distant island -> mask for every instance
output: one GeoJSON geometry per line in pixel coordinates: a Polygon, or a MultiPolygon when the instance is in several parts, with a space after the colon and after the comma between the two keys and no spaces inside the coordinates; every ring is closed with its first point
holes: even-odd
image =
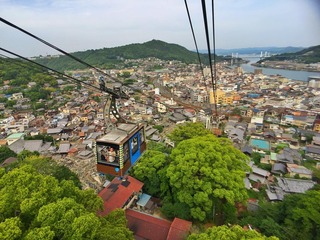
{"type": "MultiPolygon", "coordinates": [[[[266,52],[271,55],[285,53],[294,53],[300,51],[304,49],[303,47],[294,47],[288,46],[290,47],[257,47],[243,48],[223,49],[216,49],[216,54],[226,56],[224,55],[240,54],[244,55],[245,54],[251,54],[260,55],[262,51],[263,54],[267,53],[266,52]]],[[[204,50],[201,50],[201,53],[205,53],[208,51],[204,50]]]]}
{"type": "Polygon", "coordinates": [[[265,67],[270,68],[283,69],[303,71],[315,71],[320,72],[320,45],[316,46],[310,47],[294,53],[284,53],[265,58],[252,65],[259,67],[265,67]]]}

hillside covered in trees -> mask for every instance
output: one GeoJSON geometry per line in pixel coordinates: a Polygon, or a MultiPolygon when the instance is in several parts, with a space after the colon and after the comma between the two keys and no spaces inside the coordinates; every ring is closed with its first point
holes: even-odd
{"type": "MultiPolygon", "coordinates": [[[[136,59],[154,57],[163,60],[175,60],[187,63],[194,63],[199,64],[197,53],[189,50],[179,45],[165,42],[158,40],[152,40],[141,44],[137,43],[117,47],[83,51],[71,53],[74,56],[90,64],[98,67],[111,68],[115,65],[123,63],[123,59],[136,59]]],[[[66,56],[61,56],[59,57],[54,57],[38,58],[36,61],[54,69],[63,70],[79,69],[87,67],[66,56]]],[[[200,54],[201,60],[204,64],[208,62],[207,54],[200,54]]],[[[217,61],[223,59],[223,57],[217,57],[217,61]]]]}
{"type": "Polygon", "coordinates": [[[316,63],[320,62],[320,44],[316,46],[310,47],[294,53],[284,53],[277,55],[272,56],[261,60],[257,63],[261,63],[265,61],[292,61],[298,63],[302,63],[307,64],[316,63]]]}

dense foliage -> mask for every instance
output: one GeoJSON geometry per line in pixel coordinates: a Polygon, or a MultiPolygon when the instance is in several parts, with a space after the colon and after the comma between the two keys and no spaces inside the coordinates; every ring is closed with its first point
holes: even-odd
{"type": "Polygon", "coordinates": [[[225,226],[214,227],[208,228],[204,233],[196,234],[192,234],[186,239],[191,240],[211,240],[215,239],[220,240],[241,240],[245,239],[264,240],[276,240],[279,238],[275,237],[267,237],[254,230],[245,230],[241,227],[237,225],[230,227],[228,227],[224,225],[225,226]]]}
{"type": "MultiPolygon", "coordinates": [[[[17,156],[19,161],[13,164],[14,167],[18,167],[26,165],[30,165],[37,170],[37,172],[44,175],[48,175],[52,176],[58,180],[60,182],[64,180],[71,180],[76,187],[81,188],[81,183],[77,175],[68,168],[68,167],[61,165],[58,164],[50,158],[48,157],[38,156],[40,155],[35,152],[31,152],[26,150],[21,151],[17,156]]],[[[10,165],[9,168],[13,168],[10,165]]]]}
{"type": "Polygon", "coordinates": [[[173,195],[172,199],[174,203],[181,203],[187,205],[190,212],[190,216],[194,219],[202,221],[213,217],[211,212],[216,211],[220,219],[216,219],[217,223],[221,223],[225,220],[223,215],[221,215],[223,206],[228,203],[234,206],[236,202],[245,202],[248,197],[243,180],[245,176],[245,172],[250,170],[247,164],[247,157],[240,151],[233,147],[232,143],[227,139],[214,137],[212,134],[207,136],[197,137],[182,141],[172,152],[170,156],[171,160],[167,170],[167,176],[169,180],[173,195]]]}
{"type": "Polygon", "coordinates": [[[27,140],[43,140],[45,142],[53,142],[54,140],[52,136],[44,134],[37,134],[39,135],[31,136],[25,136],[24,139],[27,140]]]}
{"type": "Polygon", "coordinates": [[[205,136],[209,134],[211,134],[211,132],[205,128],[203,124],[198,122],[197,123],[187,122],[187,123],[179,125],[178,124],[175,128],[168,136],[177,146],[181,141],[193,138],[199,136],[205,136]]]}
{"type": "Polygon", "coordinates": [[[163,152],[154,150],[147,150],[140,159],[136,166],[133,170],[131,174],[132,175],[144,183],[144,191],[156,197],[161,197],[166,189],[166,169],[168,162],[167,156],[163,152]]]}
{"type": "Polygon", "coordinates": [[[133,176],[137,178],[145,183],[145,190],[164,198],[162,211],[166,216],[171,218],[176,217],[201,221],[205,221],[213,218],[213,210],[217,213],[215,221],[220,224],[226,221],[234,220],[235,212],[235,203],[247,200],[247,195],[243,180],[245,172],[249,170],[247,163],[247,157],[233,146],[228,139],[218,138],[214,137],[202,124],[190,123],[178,126],[171,134],[171,138],[175,140],[178,144],[172,151],[170,155],[165,154],[163,150],[148,150],[133,169],[133,176]]]}
{"type": "Polygon", "coordinates": [[[268,203],[262,204],[258,211],[252,213],[241,220],[241,224],[245,225],[249,224],[258,229],[264,234],[268,236],[274,235],[282,239],[294,239],[298,240],[309,239],[320,239],[320,208],[319,204],[320,198],[320,191],[314,190],[306,191],[306,194],[294,194],[286,195],[283,201],[278,203],[268,203]]]}
{"type": "MultiPolygon", "coordinates": [[[[153,40],[140,44],[131,44],[123,46],[111,48],[106,48],[95,50],[90,50],[79,52],[72,53],[74,56],[92,65],[107,68],[114,65],[122,62],[122,59],[136,59],[153,57],[164,60],[177,60],[186,63],[198,63],[198,58],[196,52],[190,51],[183,47],[176,44],[171,44],[161,41],[157,40],[153,40]]],[[[37,62],[41,63],[54,69],[61,70],[65,70],[85,68],[86,67],[66,56],[61,56],[57,58],[45,58],[37,59],[37,62]]],[[[204,54],[200,54],[202,58],[202,62],[204,62],[208,59],[204,54]]],[[[221,57],[217,57],[217,61],[223,58],[221,57]]]]}
{"type": "Polygon", "coordinates": [[[9,148],[10,147],[4,146],[0,146],[0,164],[5,160],[10,157],[16,157],[16,153],[9,148]]]}
{"type": "Polygon", "coordinates": [[[103,207],[102,201],[93,190],[80,190],[71,180],[63,180],[59,181],[54,177],[47,174],[50,170],[41,168],[40,158],[36,156],[36,159],[30,158],[24,160],[31,162],[36,160],[37,164],[22,164],[7,173],[4,168],[0,168],[0,239],[45,239],[49,240],[56,239],[115,239],[114,236],[119,236],[119,239],[133,239],[132,233],[126,226],[126,221],[123,210],[117,210],[113,212],[106,217],[98,217],[96,213],[103,207]]]}

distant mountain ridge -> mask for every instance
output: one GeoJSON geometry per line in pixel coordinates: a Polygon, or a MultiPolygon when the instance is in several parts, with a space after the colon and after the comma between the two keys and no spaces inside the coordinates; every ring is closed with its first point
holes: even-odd
{"type": "MultiPolygon", "coordinates": [[[[136,43],[118,47],[98,49],[99,50],[89,50],[80,52],[70,53],[74,56],[92,65],[107,68],[120,63],[125,59],[135,59],[153,57],[165,60],[177,60],[186,63],[199,63],[197,53],[189,50],[179,45],[165,42],[158,40],[153,40],[143,43],[136,43]]],[[[66,56],[59,56],[61,57],[43,58],[38,58],[36,61],[54,69],[61,70],[66,70],[84,68],[81,64],[66,56]]],[[[200,55],[203,63],[208,62],[208,58],[205,53],[200,55]]],[[[217,58],[218,60],[222,58],[217,58]]]]}
{"type": "Polygon", "coordinates": [[[272,56],[259,61],[258,63],[261,63],[265,61],[292,61],[298,63],[302,63],[307,64],[316,63],[320,62],[320,44],[316,46],[310,47],[294,53],[284,53],[272,56]]]}
{"type": "MultiPolygon", "coordinates": [[[[289,46],[287,47],[258,47],[244,48],[224,49],[216,49],[216,54],[219,55],[229,55],[238,53],[239,54],[260,54],[262,51],[264,55],[264,53],[267,52],[271,54],[290,53],[292,53],[300,51],[304,49],[303,47],[293,47],[289,46]]],[[[207,50],[200,50],[201,53],[207,53],[207,50]]]]}
{"type": "MultiPolygon", "coordinates": [[[[143,43],[135,43],[117,47],[82,51],[71,53],[74,56],[94,66],[109,69],[117,67],[130,67],[130,64],[125,64],[124,59],[136,59],[154,57],[163,60],[176,60],[188,64],[192,63],[199,64],[198,56],[195,51],[191,51],[177,44],[169,43],[159,40],[153,40],[143,43]]],[[[241,54],[258,54],[267,52],[271,54],[282,52],[290,53],[305,49],[298,47],[285,47],[281,48],[277,47],[265,47],[263,48],[254,48],[232,49],[225,50],[221,49],[216,50],[217,55],[216,59],[218,61],[227,59],[221,55],[241,54]]],[[[37,58],[36,61],[51,68],[62,71],[67,70],[82,69],[87,67],[72,59],[63,55],[58,57],[53,57],[37,58]]],[[[204,53],[200,53],[200,59],[203,64],[208,64],[208,57],[206,51],[201,51],[204,53]]]]}

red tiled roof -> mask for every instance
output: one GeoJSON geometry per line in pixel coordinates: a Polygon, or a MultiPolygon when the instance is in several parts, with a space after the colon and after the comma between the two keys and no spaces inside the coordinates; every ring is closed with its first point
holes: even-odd
{"type": "Polygon", "coordinates": [[[134,192],[139,192],[142,188],[144,184],[133,177],[127,176],[122,179],[117,178],[117,177],[113,179],[111,183],[98,194],[102,199],[104,202],[104,211],[98,213],[99,215],[104,216],[108,214],[113,210],[117,209],[118,208],[122,208],[123,206],[131,196],[134,192]]]}
{"type": "Polygon", "coordinates": [[[192,223],[188,221],[177,218],[175,218],[171,225],[167,238],[167,240],[181,240],[186,239],[186,238],[189,234],[191,229],[192,223]]]}
{"type": "Polygon", "coordinates": [[[126,216],[128,223],[128,228],[134,233],[135,239],[162,240],[181,240],[185,239],[189,235],[192,224],[191,222],[177,218],[175,218],[173,222],[155,217],[141,212],[135,211],[131,209],[126,209],[126,216]]]}
{"type": "Polygon", "coordinates": [[[128,223],[128,228],[132,231],[134,232],[135,238],[136,239],[162,240],[166,240],[170,229],[171,223],[170,221],[154,217],[150,215],[149,215],[129,209],[127,209],[126,212],[126,216],[128,223]]]}

